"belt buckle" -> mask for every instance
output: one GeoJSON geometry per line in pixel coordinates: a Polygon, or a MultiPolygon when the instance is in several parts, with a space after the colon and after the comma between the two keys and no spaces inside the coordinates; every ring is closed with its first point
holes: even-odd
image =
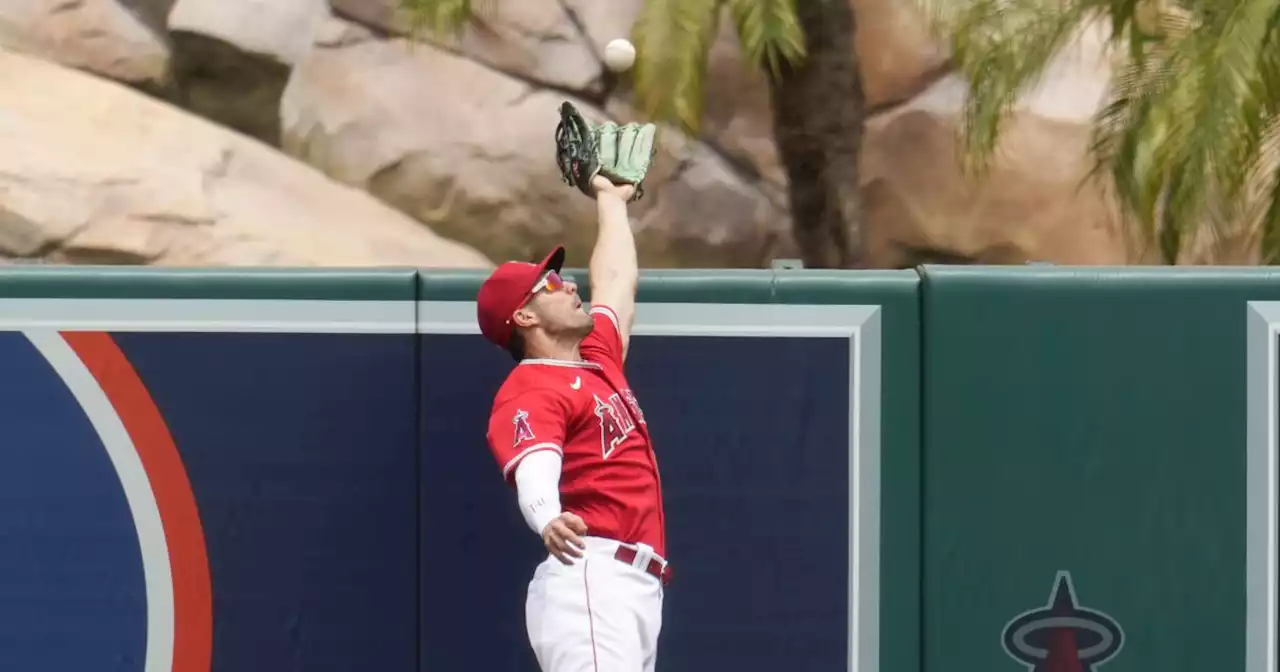
{"type": "Polygon", "coordinates": [[[643,543],[635,543],[635,556],[632,561],[632,566],[646,572],[651,561],[655,560],[653,548],[643,543]]]}
{"type": "Polygon", "coordinates": [[[651,547],[643,543],[637,543],[633,545],[627,544],[619,544],[615,557],[619,555],[631,554],[631,558],[628,564],[641,571],[656,576],[664,587],[670,582],[673,573],[669,562],[660,561],[651,547]],[[652,564],[658,564],[656,573],[650,569],[652,564]]]}

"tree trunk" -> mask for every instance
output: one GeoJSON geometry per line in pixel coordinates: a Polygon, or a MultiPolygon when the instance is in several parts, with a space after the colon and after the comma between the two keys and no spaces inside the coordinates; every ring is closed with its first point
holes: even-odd
{"type": "Polygon", "coordinates": [[[859,160],[862,138],[865,97],[853,44],[855,17],[849,0],[798,0],[796,10],[806,39],[807,57],[796,66],[784,65],[777,75],[768,75],[776,145],[787,174],[794,235],[806,267],[847,268],[863,264],[862,213],[859,185],[859,160]]]}

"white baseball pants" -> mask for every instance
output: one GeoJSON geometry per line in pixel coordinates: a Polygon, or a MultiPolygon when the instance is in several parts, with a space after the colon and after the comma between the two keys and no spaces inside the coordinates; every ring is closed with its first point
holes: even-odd
{"type": "MultiPolygon", "coordinates": [[[[585,537],[586,551],[568,567],[552,556],[539,564],[529,585],[526,607],[526,623],[532,649],[543,672],[654,672],[662,616],[663,586],[656,576],[614,558],[619,542],[597,537],[585,537]]],[[[643,567],[649,556],[643,548],[635,564],[643,567]]]]}

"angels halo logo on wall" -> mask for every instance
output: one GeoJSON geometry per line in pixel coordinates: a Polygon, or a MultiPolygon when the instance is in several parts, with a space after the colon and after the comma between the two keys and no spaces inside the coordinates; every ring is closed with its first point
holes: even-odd
{"type": "Polygon", "coordinates": [[[1118,623],[1108,615],[1096,610],[1083,608],[1078,604],[1070,573],[1066,571],[1058,571],[1049,600],[1045,605],[1019,614],[1007,623],[1002,634],[1003,648],[1009,656],[1028,667],[1029,672],[1092,672],[1115,657],[1123,646],[1124,634],[1118,623]]]}

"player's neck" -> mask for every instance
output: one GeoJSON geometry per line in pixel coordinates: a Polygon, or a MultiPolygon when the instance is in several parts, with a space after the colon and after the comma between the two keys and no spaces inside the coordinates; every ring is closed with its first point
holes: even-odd
{"type": "Polygon", "coordinates": [[[529,344],[525,349],[525,359],[545,359],[567,361],[582,361],[579,348],[579,341],[563,342],[550,340],[534,344],[529,344]]]}

